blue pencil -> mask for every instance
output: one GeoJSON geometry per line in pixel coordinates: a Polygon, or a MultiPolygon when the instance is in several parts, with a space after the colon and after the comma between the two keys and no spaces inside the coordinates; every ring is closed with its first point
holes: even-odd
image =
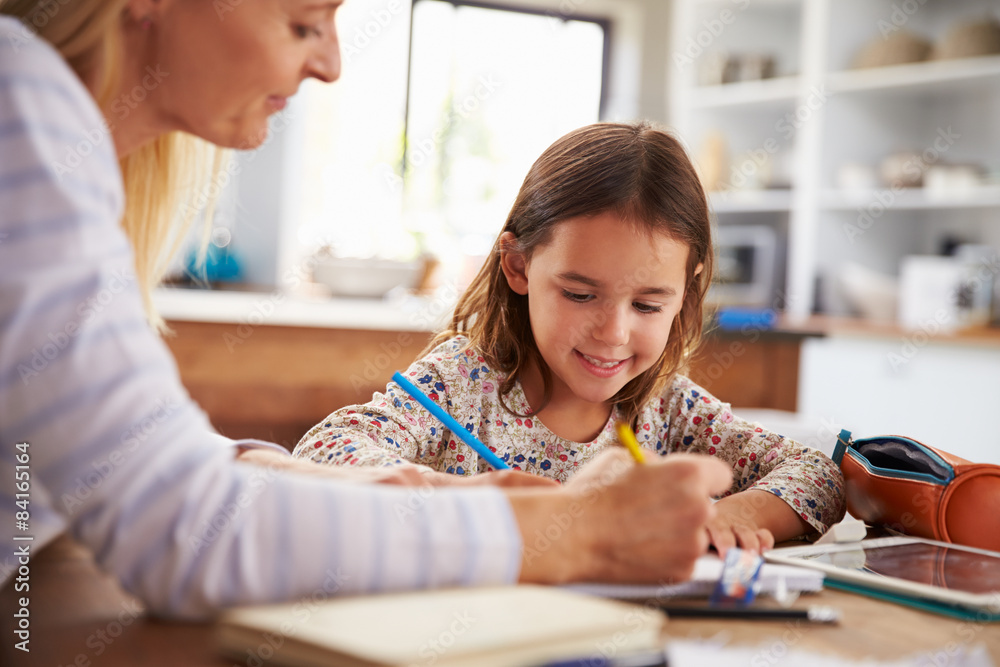
{"type": "Polygon", "coordinates": [[[495,469],[499,470],[511,468],[484,444],[463,427],[437,404],[412,383],[397,371],[393,374],[392,379],[404,389],[410,396],[424,407],[436,418],[459,438],[473,449],[495,469]]]}

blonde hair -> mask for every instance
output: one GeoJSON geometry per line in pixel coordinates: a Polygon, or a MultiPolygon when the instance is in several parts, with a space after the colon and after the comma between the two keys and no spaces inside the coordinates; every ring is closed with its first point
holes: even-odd
{"type": "MultiPolygon", "coordinates": [[[[212,210],[218,188],[210,188],[211,180],[221,172],[228,152],[189,134],[172,131],[120,159],[126,202],[122,226],[134,249],[137,281],[151,325],[162,333],[167,329],[152,304],[151,291],[160,283],[189,228],[199,214],[205,212],[205,232],[202,237],[202,254],[207,244],[212,210]]],[[[119,87],[123,55],[121,23],[127,0],[0,0],[0,14],[17,17],[31,30],[55,47],[92,94],[99,108],[108,110],[119,87]]]]}
{"type": "Polygon", "coordinates": [[[568,219],[613,211],[636,228],[663,234],[688,246],[685,292],[682,307],[672,323],[667,344],[656,364],[625,385],[612,400],[633,425],[645,402],[671,382],[675,374],[683,370],[700,343],[703,324],[703,305],[713,271],[713,253],[707,200],[698,177],[681,144],[668,133],[647,122],[628,123],[598,123],[579,128],[557,140],[533,164],[520,189],[501,234],[511,232],[516,239],[509,247],[503,247],[499,236],[490,255],[456,306],[450,326],[435,337],[428,349],[458,334],[467,335],[469,342],[496,369],[506,374],[498,390],[502,405],[511,412],[505,398],[526,368],[533,363],[543,375],[542,409],[551,396],[552,374],[541,356],[531,330],[527,297],[512,291],[501,269],[501,252],[505,250],[524,254],[529,260],[533,251],[549,241],[555,226],[568,219]]]}

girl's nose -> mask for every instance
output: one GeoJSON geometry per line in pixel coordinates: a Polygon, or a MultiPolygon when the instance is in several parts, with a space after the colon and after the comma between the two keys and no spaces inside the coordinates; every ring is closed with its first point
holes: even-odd
{"type": "Polygon", "coordinates": [[[627,344],[629,340],[628,314],[621,308],[615,307],[606,309],[603,313],[603,322],[598,322],[594,328],[592,334],[596,339],[611,347],[617,347],[627,344]]]}

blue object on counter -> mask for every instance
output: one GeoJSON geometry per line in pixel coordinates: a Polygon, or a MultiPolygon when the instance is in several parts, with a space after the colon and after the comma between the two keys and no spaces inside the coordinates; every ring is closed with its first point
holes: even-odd
{"type": "Polygon", "coordinates": [[[748,328],[760,330],[770,330],[776,325],[778,317],[776,312],[772,309],[730,308],[723,308],[718,311],[716,318],[717,325],[719,329],[739,331],[748,328]]]}
{"type": "Polygon", "coordinates": [[[240,282],[243,278],[242,265],[240,259],[234,252],[230,246],[220,247],[213,243],[209,243],[206,252],[204,264],[199,265],[197,252],[192,252],[188,259],[186,271],[191,278],[209,283],[218,282],[240,282]]]}

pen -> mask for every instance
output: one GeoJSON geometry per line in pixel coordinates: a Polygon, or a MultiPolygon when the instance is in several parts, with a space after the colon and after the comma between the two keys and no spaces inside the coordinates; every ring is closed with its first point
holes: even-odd
{"type": "Polygon", "coordinates": [[[635,460],[638,464],[645,464],[645,457],[632,430],[629,425],[624,422],[618,421],[615,426],[619,439],[632,455],[635,460]]]}
{"type": "Polygon", "coordinates": [[[463,427],[437,404],[398,371],[393,374],[392,379],[404,389],[409,395],[426,409],[445,426],[489,463],[493,468],[498,470],[509,469],[509,466],[485,445],[463,427]]]}
{"type": "Polygon", "coordinates": [[[624,652],[612,656],[608,656],[600,654],[560,660],[545,663],[544,667],[667,667],[665,651],[661,648],[660,649],[631,652],[624,652]]]}
{"type": "Polygon", "coordinates": [[[756,620],[803,620],[816,623],[838,623],[840,619],[839,610],[828,606],[816,605],[803,609],[765,608],[743,607],[691,607],[667,605],[660,605],[659,608],[673,618],[710,618],[756,620]]]}

